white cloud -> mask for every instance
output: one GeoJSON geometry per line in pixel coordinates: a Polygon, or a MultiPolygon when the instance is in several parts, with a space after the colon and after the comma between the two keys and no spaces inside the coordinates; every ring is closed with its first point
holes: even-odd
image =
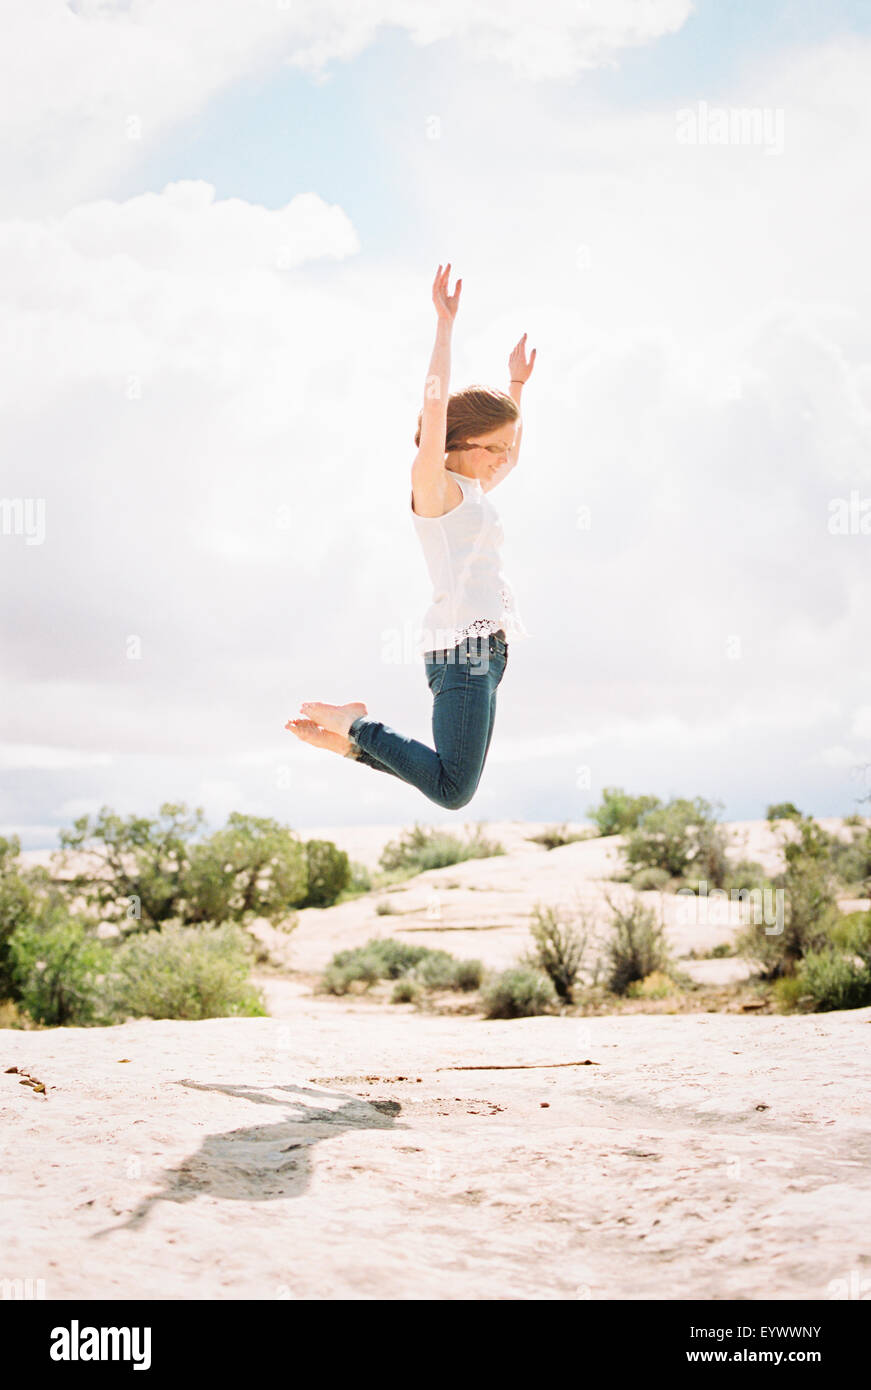
{"type": "Polygon", "coordinates": [[[103,767],[111,765],[112,759],[106,754],[88,752],[77,749],[21,743],[9,744],[0,744],[0,766],[4,771],[23,770],[57,770],[90,767],[103,767]]]}
{"type": "Polygon", "coordinates": [[[534,80],[552,80],[613,59],[615,54],[679,29],[693,9],[688,0],[544,0],[531,11],[524,0],[501,0],[469,7],[465,0],[369,0],[349,6],[346,0],[121,0],[6,0],[3,17],[4,43],[0,69],[0,124],[16,134],[0,148],[0,181],[9,207],[31,213],[66,207],[75,199],[93,196],[103,179],[134,164],[141,150],[166,136],[174,124],[197,113],[216,95],[244,77],[276,71],[284,63],[326,81],[331,62],[351,60],[371,44],[386,25],[402,29],[416,45],[455,39],[458,58],[501,65],[534,80]]]}
{"type": "Polygon", "coordinates": [[[871,705],[864,705],[855,710],[851,729],[851,733],[854,738],[866,740],[871,740],[871,705]]]}

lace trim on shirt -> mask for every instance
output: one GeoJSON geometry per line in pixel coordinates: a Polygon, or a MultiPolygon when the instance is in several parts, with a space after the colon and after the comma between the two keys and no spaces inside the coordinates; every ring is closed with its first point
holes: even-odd
{"type": "MultiPolygon", "coordinates": [[[[460,628],[447,631],[439,629],[438,635],[443,645],[438,649],[447,649],[459,645],[469,637],[482,636],[506,628],[506,620],[511,625],[517,622],[511,597],[503,588],[499,593],[503,614],[502,618],[477,618],[460,628]]],[[[510,636],[510,625],[507,634],[510,636]]]]}

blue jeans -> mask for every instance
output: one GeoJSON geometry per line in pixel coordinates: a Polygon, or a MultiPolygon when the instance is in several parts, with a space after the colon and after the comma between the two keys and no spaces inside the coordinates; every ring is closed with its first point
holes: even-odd
{"type": "Polygon", "coordinates": [[[419,789],[428,799],[448,809],[459,809],[472,799],[481,778],[494,727],[497,689],[507,667],[508,645],[503,631],[471,638],[450,649],[424,653],[426,679],[434,698],[432,722],[435,750],[366,715],[353,720],[348,733],[353,747],[349,756],[374,769],[390,773],[419,789]]]}

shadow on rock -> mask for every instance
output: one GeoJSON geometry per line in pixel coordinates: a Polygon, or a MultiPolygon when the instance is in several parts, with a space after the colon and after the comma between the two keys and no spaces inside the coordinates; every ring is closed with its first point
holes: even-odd
{"type": "Polygon", "coordinates": [[[225,1094],[243,1100],[291,1111],[276,1123],[246,1127],[207,1136],[197,1150],[165,1174],[162,1189],[141,1201],[125,1222],[92,1233],[92,1238],[142,1224],[157,1201],[188,1202],[203,1194],[228,1200],[261,1201],[299,1196],[307,1188],[312,1168],[308,1150],[322,1140],[348,1129],[392,1129],[401,1104],[391,1100],[368,1101],[343,1093],[295,1085],[263,1088],[201,1083],[184,1080],[176,1083],[189,1089],[225,1094]],[[277,1097],[274,1092],[288,1092],[287,1099],[277,1097]],[[338,1103],[317,1105],[316,1101],[338,1103]]]}

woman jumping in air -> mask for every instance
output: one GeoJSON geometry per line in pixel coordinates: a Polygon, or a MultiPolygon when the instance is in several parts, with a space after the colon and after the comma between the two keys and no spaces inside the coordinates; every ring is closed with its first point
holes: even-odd
{"type": "Polygon", "coordinates": [[[506,669],[509,638],[529,636],[501,566],[499,549],[504,538],[498,514],[486,496],[518,462],[522,430],[520,395],[533,370],[536,348],[526,360],[525,333],[509,356],[509,392],[474,385],[449,394],[451,337],[463,280],[457,279],[453,296],[448,294],[450,263],[437,271],[431,292],[439,321],[414,443],[419,447],[411,469],[411,513],[434,588],[433,601],[425,616],[419,648],[433,700],[433,749],[370,717],[363,702],[335,705],[310,701],[299,706],[303,717],[289,720],[285,727],[305,741],[399,777],[445,808],[457,810],[470,802],[479,784],[493,732],[497,690],[506,669]]]}

